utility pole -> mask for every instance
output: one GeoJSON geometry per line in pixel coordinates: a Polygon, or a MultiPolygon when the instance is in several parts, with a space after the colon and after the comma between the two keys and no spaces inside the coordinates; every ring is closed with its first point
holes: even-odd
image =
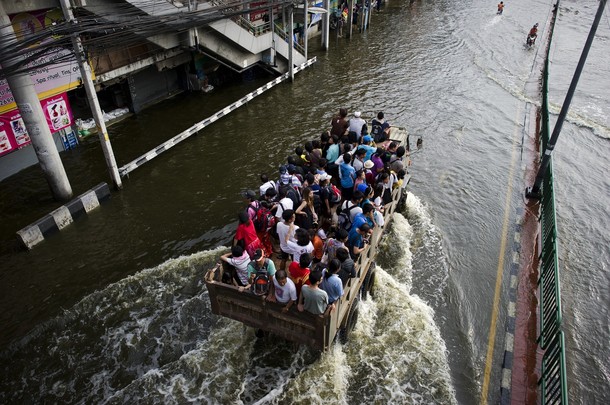
{"type": "MultiPolygon", "coordinates": [[[[28,72],[11,75],[6,78],[28,133],[41,168],[47,180],[54,198],[60,201],[68,201],[73,195],[71,187],[56,146],[49,128],[36,91],[28,72]]],[[[18,42],[10,21],[0,0],[0,37],[7,39],[5,44],[18,42]]],[[[0,61],[4,69],[8,69],[21,61],[16,57],[8,57],[0,61]]]]}
{"type": "MultiPolygon", "coordinates": [[[[80,68],[81,78],[87,94],[88,99],[98,130],[98,134],[109,172],[115,187],[118,189],[122,189],[122,183],[109,138],[93,82],[91,78],[91,70],[88,62],[85,57],[81,41],[78,32],[71,35],[75,55],[80,68]]],[[[70,5],[68,0],[60,0],[60,2],[66,21],[72,24],[76,22],[70,5]]]]}
{"type": "Polygon", "coordinates": [[[606,0],[600,0],[599,6],[582,52],[575,72],[568,90],[561,110],[557,120],[551,137],[544,152],[543,159],[533,186],[526,189],[526,196],[529,198],[541,198],[540,189],[550,162],[551,155],[555,146],[564,121],[570,106],[573,95],[577,85],[585,63],[598,26],[606,4],[606,0]]]}

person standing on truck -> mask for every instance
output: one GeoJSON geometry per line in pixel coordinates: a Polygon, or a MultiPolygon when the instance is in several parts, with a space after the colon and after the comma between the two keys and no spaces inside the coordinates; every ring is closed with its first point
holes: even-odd
{"type": "Polygon", "coordinates": [[[294,224],[295,219],[295,215],[293,209],[288,209],[282,212],[282,216],[283,222],[278,222],[276,226],[277,233],[280,245],[280,253],[279,257],[281,261],[280,264],[280,269],[285,269],[286,262],[290,255],[289,249],[287,243],[288,240],[294,240],[295,231],[300,228],[294,224]]]}
{"type": "Polygon", "coordinates": [[[347,114],[347,109],[340,107],[339,114],[333,117],[331,121],[331,130],[330,135],[335,135],[340,139],[347,134],[349,127],[349,123],[347,119],[346,120],[347,114]]]}
{"type": "Polygon", "coordinates": [[[239,223],[234,237],[232,246],[239,245],[247,251],[251,258],[252,258],[256,250],[263,247],[261,242],[257,235],[254,225],[246,209],[238,214],[239,223]]]}
{"type": "Polygon", "coordinates": [[[341,262],[341,268],[337,274],[341,280],[344,288],[350,278],[355,278],[357,275],[354,262],[351,258],[347,249],[342,248],[337,250],[336,255],[337,259],[341,262]]]}
{"type": "MultiPolygon", "coordinates": [[[[254,293],[258,295],[266,295],[269,291],[269,285],[272,284],[276,271],[275,266],[273,261],[265,257],[264,251],[261,249],[257,249],[254,254],[253,259],[247,267],[249,284],[245,287],[240,287],[245,289],[252,288],[254,293]]],[[[241,288],[240,291],[244,291],[241,288]]]]}
{"type": "Polygon", "coordinates": [[[292,262],[289,266],[288,272],[289,276],[294,283],[296,287],[297,295],[300,295],[301,289],[303,285],[310,284],[309,278],[310,272],[309,265],[312,261],[310,253],[305,253],[301,255],[299,262],[292,262]]]}
{"type": "Polygon", "coordinates": [[[322,275],[318,270],[314,272],[311,272],[309,277],[310,285],[303,285],[301,291],[297,307],[300,312],[306,311],[316,315],[323,315],[328,305],[328,296],[326,292],[319,288],[322,275]]]}
{"type": "Polygon", "coordinates": [[[235,268],[234,278],[239,286],[246,286],[248,283],[248,265],[251,260],[247,252],[239,245],[236,245],[231,248],[231,252],[225,254],[220,257],[221,260],[226,262],[235,268]]]}
{"type": "Polygon", "coordinates": [[[297,294],[295,284],[291,279],[287,278],[287,273],[283,270],[278,270],[275,274],[273,281],[270,285],[270,292],[267,297],[267,301],[280,303],[286,305],[282,308],[282,312],[288,312],[297,299],[297,294]]]}
{"type": "Polygon", "coordinates": [[[367,223],[363,223],[358,227],[352,227],[349,233],[347,245],[348,245],[352,259],[356,261],[361,253],[369,243],[369,238],[372,231],[370,227],[367,223]]]}
{"type": "Polygon", "coordinates": [[[320,284],[320,288],[326,292],[328,296],[328,300],[331,305],[342,297],[344,292],[343,288],[343,284],[341,280],[337,274],[341,267],[341,262],[337,259],[333,259],[329,264],[328,268],[323,270],[322,274],[323,278],[320,284]]]}
{"type": "Polygon", "coordinates": [[[335,233],[334,238],[330,238],[327,242],[325,248],[325,254],[323,255],[322,262],[327,263],[336,257],[337,250],[342,248],[347,249],[346,245],[345,245],[348,239],[348,233],[346,229],[340,228],[335,233]]]}

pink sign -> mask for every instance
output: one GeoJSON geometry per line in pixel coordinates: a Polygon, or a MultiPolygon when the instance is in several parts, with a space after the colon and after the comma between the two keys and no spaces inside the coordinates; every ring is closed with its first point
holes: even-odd
{"type": "MultiPolygon", "coordinates": [[[[0,114],[0,156],[19,149],[31,143],[30,139],[23,121],[19,112],[20,111],[16,109],[0,114]]],[[[56,96],[50,97],[41,101],[41,105],[47,121],[51,133],[70,126],[73,121],[73,117],[66,92],[56,96]]]]}
{"type": "Polygon", "coordinates": [[[14,110],[0,115],[0,156],[12,151],[16,150],[30,143],[30,139],[29,137],[23,121],[18,110],[14,110]]]}
{"type": "Polygon", "coordinates": [[[42,99],[41,104],[50,130],[53,133],[61,129],[68,127],[72,124],[72,113],[69,107],[69,102],[66,92],[43,100],[42,99]]]}

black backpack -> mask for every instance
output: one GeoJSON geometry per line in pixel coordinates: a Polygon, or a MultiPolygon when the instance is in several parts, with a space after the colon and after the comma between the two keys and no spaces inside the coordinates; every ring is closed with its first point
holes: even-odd
{"type": "Polygon", "coordinates": [[[353,208],[358,207],[357,203],[352,205],[346,208],[339,207],[337,210],[338,218],[339,225],[344,229],[348,231],[350,230],[352,225],[350,212],[353,208]]]}
{"type": "Polygon", "coordinates": [[[374,119],[372,122],[371,136],[372,135],[374,140],[376,143],[385,141],[385,133],[384,133],[382,124],[378,121],[374,119]]]}
{"type": "Polygon", "coordinates": [[[295,208],[296,209],[301,202],[301,200],[299,194],[292,185],[293,184],[282,184],[279,186],[279,190],[281,196],[283,192],[285,189],[286,196],[292,200],[295,208]]]}
{"type": "MultiPolygon", "coordinates": [[[[252,292],[256,295],[264,295],[268,293],[269,289],[269,285],[271,281],[268,274],[268,268],[269,260],[267,257],[262,267],[256,272],[254,280],[252,284],[252,292]]],[[[255,267],[256,262],[254,261],[253,267],[255,267]]]]}

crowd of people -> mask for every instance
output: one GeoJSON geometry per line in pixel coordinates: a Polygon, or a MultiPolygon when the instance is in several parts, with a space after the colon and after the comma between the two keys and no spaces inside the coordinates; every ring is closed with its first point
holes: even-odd
{"type": "Polygon", "coordinates": [[[238,224],[230,252],[220,257],[227,264],[223,281],[237,286],[240,290],[266,296],[268,301],[281,303],[285,312],[296,304],[298,310],[321,315],[342,297],[347,280],[356,276],[355,262],[368,243],[373,230],[384,225],[384,205],[392,202],[392,191],[401,185],[407,172],[409,148],[408,137],[405,144],[389,139],[390,127],[382,111],[368,124],[357,110],[349,120],[347,110],[342,107],[330,122],[330,130],[322,132],[320,137],[295,148],[295,152],[279,168],[277,180],[261,173],[259,191],[249,190],[244,191],[245,208],[238,213],[238,224]]]}

